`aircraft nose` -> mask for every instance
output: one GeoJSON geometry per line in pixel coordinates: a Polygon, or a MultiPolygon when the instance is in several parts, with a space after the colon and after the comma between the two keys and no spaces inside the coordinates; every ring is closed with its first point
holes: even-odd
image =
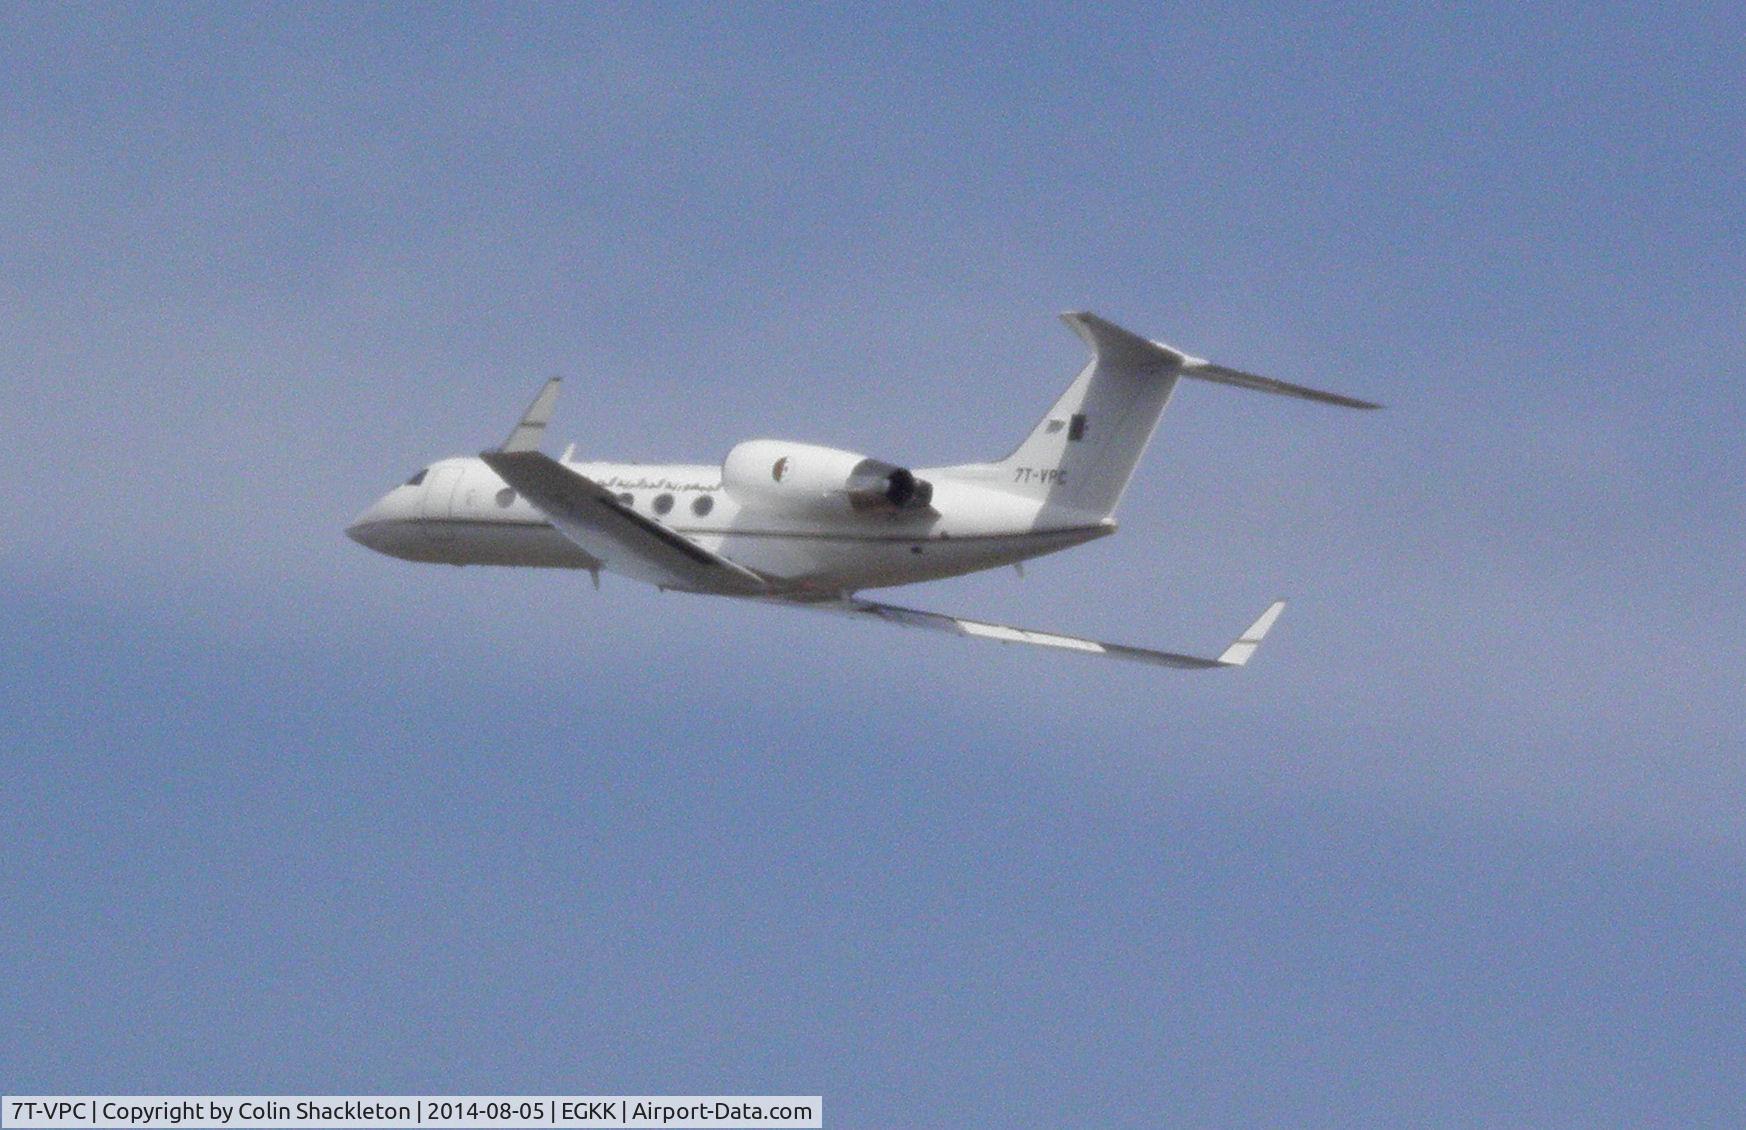
{"type": "Polygon", "coordinates": [[[358,514],[345,528],[346,535],[357,543],[377,552],[392,554],[399,548],[407,515],[400,512],[402,508],[393,504],[389,495],[385,495],[358,514]]]}
{"type": "Polygon", "coordinates": [[[361,515],[345,527],[344,531],[347,536],[359,544],[374,550],[380,550],[380,523],[366,520],[365,516],[361,515]]]}

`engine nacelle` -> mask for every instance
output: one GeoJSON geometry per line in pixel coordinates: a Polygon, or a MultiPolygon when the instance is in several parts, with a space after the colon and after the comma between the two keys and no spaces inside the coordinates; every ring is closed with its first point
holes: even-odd
{"type": "Polygon", "coordinates": [[[818,446],[775,440],[750,440],[734,447],[723,462],[722,483],[727,492],[743,503],[762,503],[814,511],[926,509],[931,503],[933,487],[907,469],[850,452],[818,446]]]}

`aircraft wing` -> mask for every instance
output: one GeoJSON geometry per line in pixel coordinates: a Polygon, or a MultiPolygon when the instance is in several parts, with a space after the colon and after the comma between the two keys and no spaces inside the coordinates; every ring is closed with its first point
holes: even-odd
{"type": "Polygon", "coordinates": [[[1019,628],[850,598],[801,605],[875,619],[905,627],[925,629],[963,636],[1037,646],[1175,668],[1200,669],[1239,667],[1246,665],[1285,606],[1284,600],[1273,602],[1252,625],[1215,659],[1104,642],[1049,632],[1019,628]]]}
{"type": "Polygon", "coordinates": [[[487,451],[480,456],[502,479],[545,514],[559,532],[614,571],[663,587],[719,594],[747,596],[768,592],[769,584],[757,574],[705,548],[681,534],[623,506],[611,491],[535,449],[487,451]]]}

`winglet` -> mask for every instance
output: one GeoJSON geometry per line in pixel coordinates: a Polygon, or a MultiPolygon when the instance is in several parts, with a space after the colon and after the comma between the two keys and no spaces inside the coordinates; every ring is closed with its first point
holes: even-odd
{"type": "Polygon", "coordinates": [[[1285,600],[1273,602],[1244,633],[1217,658],[1221,665],[1241,667],[1245,665],[1254,654],[1262,640],[1285,607],[1285,600]]]}
{"type": "Polygon", "coordinates": [[[545,385],[527,409],[520,421],[499,449],[505,452],[536,450],[542,441],[545,429],[552,415],[561,379],[552,377],[545,385]]]}

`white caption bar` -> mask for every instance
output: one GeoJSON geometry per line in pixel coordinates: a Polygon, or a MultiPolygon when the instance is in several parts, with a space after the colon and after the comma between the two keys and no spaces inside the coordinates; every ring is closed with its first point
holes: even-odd
{"type": "Polygon", "coordinates": [[[478,1130],[501,1127],[605,1128],[784,1128],[822,1128],[822,1096],[117,1096],[55,1095],[0,1097],[0,1128],[126,1127],[141,1130],[248,1127],[263,1130],[328,1127],[392,1130],[478,1130]]]}

